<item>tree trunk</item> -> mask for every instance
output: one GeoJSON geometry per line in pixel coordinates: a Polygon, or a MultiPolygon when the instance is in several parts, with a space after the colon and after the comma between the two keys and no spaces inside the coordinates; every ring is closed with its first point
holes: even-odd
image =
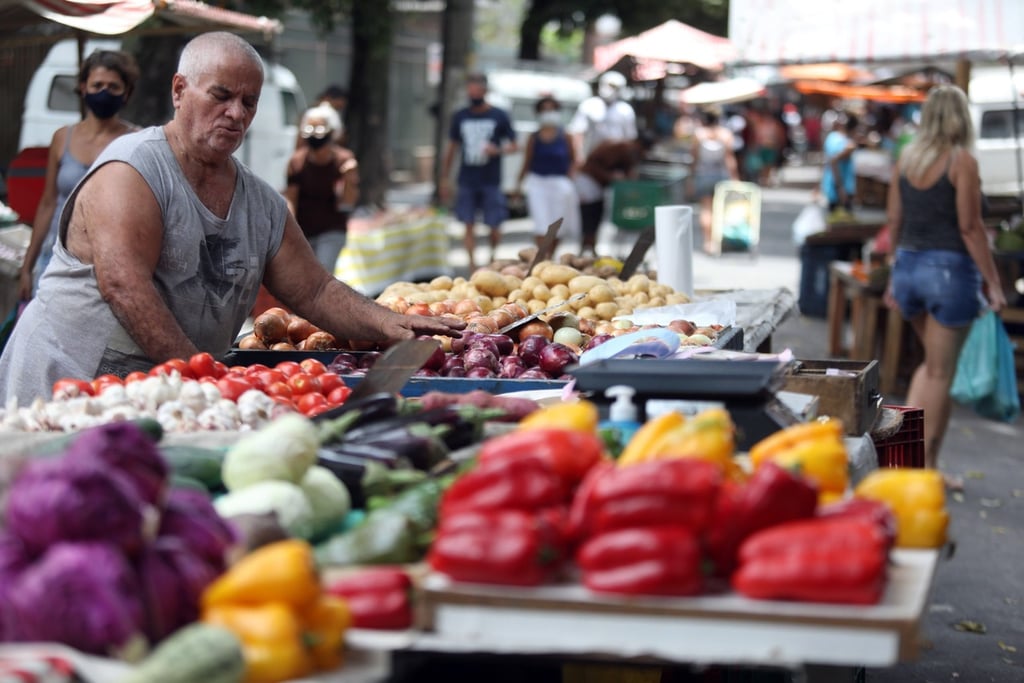
{"type": "Polygon", "coordinates": [[[146,35],[139,37],[137,41],[125,41],[124,49],[132,53],[138,64],[141,73],[133,93],[125,108],[124,117],[140,126],[162,125],[173,117],[173,107],[170,84],[177,67],[178,57],[189,36],[172,35],[146,35]]]}
{"type": "Polygon", "coordinates": [[[349,143],[358,160],[361,186],[359,206],[384,206],[390,181],[389,176],[390,165],[387,155],[390,60],[392,41],[393,15],[388,3],[369,3],[357,2],[353,4],[351,19],[353,50],[349,105],[346,115],[349,126],[349,143]]]}
{"type": "Polygon", "coordinates": [[[552,10],[556,0],[532,0],[521,25],[520,32],[520,42],[519,59],[537,61],[541,59],[540,49],[541,45],[541,33],[545,25],[553,16],[552,10]]]}

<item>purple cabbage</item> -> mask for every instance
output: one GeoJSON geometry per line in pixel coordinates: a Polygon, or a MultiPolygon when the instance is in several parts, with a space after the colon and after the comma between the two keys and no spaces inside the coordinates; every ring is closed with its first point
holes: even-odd
{"type": "Polygon", "coordinates": [[[16,637],[15,626],[17,621],[12,618],[12,608],[9,601],[9,593],[12,586],[19,576],[31,564],[31,557],[22,542],[12,535],[5,533],[0,533],[0,642],[13,641],[16,637]]]}
{"type": "Polygon", "coordinates": [[[209,498],[200,491],[183,488],[171,488],[161,518],[158,537],[173,537],[182,541],[193,552],[219,571],[226,569],[226,553],[238,541],[234,529],[217,512],[209,498]]]}
{"type": "Polygon", "coordinates": [[[182,539],[170,535],[158,538],[144,549],[137,563],[138,575],[144,609],[144,633],[151,643],[158,642],[179,628],[199,619],[201,596],[206,587],[218,577],[221,571],[189,548],[182,539]]]}
{"type": "Polygon", "coordinates": [[[64,541],[106,541],[129,553],[139,550],[144,542],[144,505],[133,486],[120,472],[102,468],[95,463],[62,459],[32,462],[21,471],[8,493],[5,518],[8,531],[22,541],[31,552],[40,554],[52,545],[64,541]]]}
{"type": "Polygon", "coordinates": [[[56,543],[33,565],[22,572],[9,593],[21,640],[33,642],[59,642],[87,653],[108,656],[122,652],[133,646],[142,635],[143,609],[138,597],[139,586],[132,569],[119,549],[111,544],[90,542],[86,543],[56,543]]]}
{"type": "Polygon", "coordinates": [[[152,438],[134,423],[122,421],[105,424],[84,430],[75,439],[65,453],[65,458],[71,461],[95,462],[122,471],[136,489],[141,500],[158,507],[161,502],[168,482],[169,467],[152,438]]]}

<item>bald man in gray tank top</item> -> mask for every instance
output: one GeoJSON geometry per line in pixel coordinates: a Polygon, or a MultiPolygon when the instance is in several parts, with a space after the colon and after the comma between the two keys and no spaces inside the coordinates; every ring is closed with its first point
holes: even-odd
{"type": "Polygon", "coordinates": [[[185,46],[172,82],[173,119],[168,124],[121,137],[104,151],[70,197],[62,213],[53,261],[0,357],[0,384],[6,401],[16,397],[23,406],[36,397],[49,397],[53,382],[63,377],[90,379],[105,373],[121,375],[205,350],[219,357],[227,352],[253,306],[261,283],[284,305],[340,339],[390,341],[426,334],[457,335],[463,324],[456,320],[398,314],[360,295],[322,268],[281,195],[233,157],[255,115],[263,80],[262,60],[252,46],[231,33],[215,32],[200,35],[185,46]]]}

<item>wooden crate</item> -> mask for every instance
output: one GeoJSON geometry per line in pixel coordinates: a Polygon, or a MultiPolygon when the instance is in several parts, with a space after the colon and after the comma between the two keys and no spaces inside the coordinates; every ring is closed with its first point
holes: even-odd
{"type": "Polygon", "coordinates": [[[882,398],[879,392],[879,365],[877,360],[863,361],[835,360],[800,360],[792,373],[785,377],[784,390],[818,396],[818,416],[828,415],[842,420],[848,435],[860,435],[870,432],[878,414],[882,398]],[[828,374],[834,370],[839,374],[828,374]]]}

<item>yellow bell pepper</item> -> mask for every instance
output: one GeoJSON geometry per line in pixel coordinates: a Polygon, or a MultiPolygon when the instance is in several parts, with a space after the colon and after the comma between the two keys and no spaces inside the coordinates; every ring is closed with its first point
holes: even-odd
{"type": "Polygon", "coordinates": [[[724,468],[730,462],[735,450],[735,427],[727,411],[719,407],[700,412],[677,427],[664,432],[651,446],[647,454],[648,459],[681,458],[695,458],[716,462],[724,468]]]}
{"type": "Polygon", "coordinates": [[[826,438],[841,440],[843,436],[843,426],[840,420],[832,418],[824,420],[818,420],[789,426],[766,437],[750,448],[749,455],[752,464],[755,468],[763,462],[769,455],[794,446],[805,441],[826,438]]]}
{"type": "Polygon", "coordinates": [[[520,429],[554,428],[594,432],[598,429],[599,418],[597,406],[592,402],[582,399],[575,402],[562,402],[543,407],[531,413],[518,423],[520,429]]]}
{"type": "Polygon", "coordinates": [[[628,442],[617,460],[618,465],[630,465],[647,460],[652,447],[663,435],[685,423],[685,417],[680,413],[673,411],[669,411],[647,421],[636,431],[628,442]]]}
{"type": "Polygon", "coordinates": [[[896,546],[904,548],[938,548],[945,543],[950,514],[945,507],[945,489],[942,474],[936,470],[904,468],[884,468],[871,473],[856,487],[854,493],[859,497],[885,502],[892,509],[897,521],[897,533],[896,546]]]}
{"type": "Polygon", "coordinates": [[[848,460],[846,449],[842,441],[819,438],[814,440],[803,442],[769,455],[762,463],[770,461],[789,469],[814,482],[817,486],[820,494],[843,494],[849,485],[848,460]]]}
{"type": "Polygon", "coordinates": [[[222,604],[205,607],[201,618],[203,622],[223,627],[235,633],[241,641],[246,668],[245,683],[277,683],[303,676],[313,671],[313,661],[306,649],[301,622],[291,607],[283,602],[266,602],[258,605],[242,605],[222,604]]]}
{"type": "Polygon", "coordinates": [[[302,621],[313,662],[319,670],[328,670],[335,669],[342,665],[344,660],[344,644],[345,632],[351,627],[352,621],[351,613],[345,600],[334,595],[324,594],[302,612],[302,621]]]}
{"type": "Polygon", "coordinates": [[[203,607],[226,604],[241,604],[258,605],[269,601],[283,602],[296,609],[300,609],[312,603],[320,595],[320,586],[311,545],[301,540],[283,540],[264,546],[245,556],[225,573],[206,588],[201,599],[203,607]]]}

